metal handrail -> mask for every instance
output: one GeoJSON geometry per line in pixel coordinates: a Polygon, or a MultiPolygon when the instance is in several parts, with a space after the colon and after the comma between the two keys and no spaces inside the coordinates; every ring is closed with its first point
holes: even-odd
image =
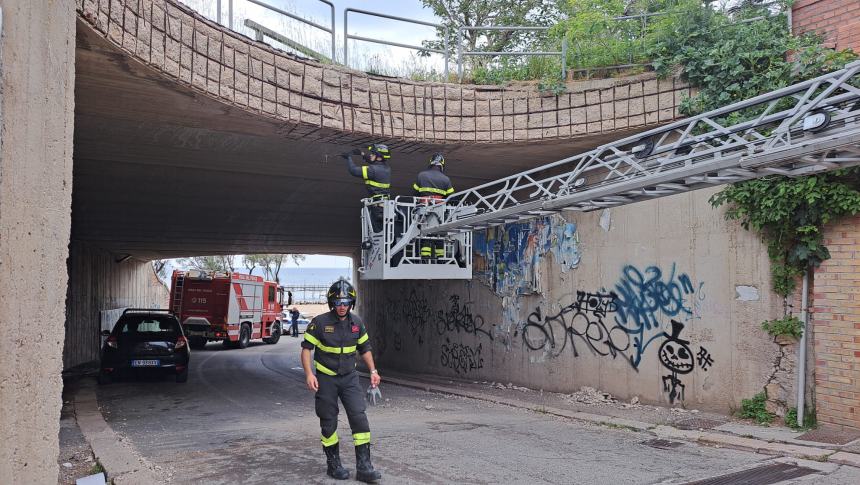
{"type": "MultiPolygon", "coordinates": [[[[331,27],[326,27],[317,23],[300,17],[296,15],[265,3],[259,0],[243,0],[298,21],[328,33],[331,37],[331,58],[333,62],[336,57],[335,15],[335,6],[330,0],[317,0],[318,2],[326,4],[330,7],[330,11],[331,27]]],[[[228,0],[228,19],[227,27],[232,30],[235,30],[233,24],[233,6],[234,0],[228,0]]],[[[221,24],[221,18],[222,0],[217,0],[217,22],[221,24]]],[[[259,31],[257,31],[257,40],[259,40],[259,31]]],[[[286,45],[293,46],[287,43],[286,45]]]]}
{"type": "Polygon", "coordinates": [[[349,67],[348,48],[348,41],[350,39],[424,51],[442,54],[444,55],[444,76],[447,81],[449,70],[449,59],[448,36],[446,35],[443,39],[444,50],[427,48],[422,46],[417,46],[378,39],[369,38],[355,35],[350,35],[348,29],[348,15],[350,12],[383,18],[439,28],[444,27],[439,24],[380,13],[354,8],[346,8],[344,11],[344,39],[343,43],[344,57],[344,65],[349,67]]]}
{"type": "Polygon", "coordinates": [[[245,19],[244,25],[255,32],[255,38],[257,41],[264,42],[264,38],[268,37],[273,39],[280,43],[285,45],[308,57],[313,58],[325,63],[331,63],[332,59],[317,51],[284,36],[250,19],[245,19]]]}
{"type": "Polygon", "coordinates": [[[562,79],[564,79],[566,74],[567,40],[564,36],[562,39],[562,51],[527,51],[505,52],[471,51],[463,51],[463,32],[468,30],[471,31],[549,31],[550,27],[529,27],[507,26],[462,26],[458,28],[457,39],[458,49],[457,58],[458,80],[462,82],[463,76],[463,56],[491,55],[502,56],[527,55],[552,56],[557,55],[561,56],[562,65],[561,70],[562,79]]]}

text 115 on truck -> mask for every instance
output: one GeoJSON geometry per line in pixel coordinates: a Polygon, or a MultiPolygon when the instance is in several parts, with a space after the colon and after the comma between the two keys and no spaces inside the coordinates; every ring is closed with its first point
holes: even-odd
{"type": "Polygon", "coordinates": [[[202,349],[208,341],[221,341],[226,348],[246,348],[252,339],[260,339],[269,344],[276,344],[280,338],[283,327],[281,320],[282,308],[292,303],[284,300],[284,289],[275,282],[265,281],[262,277],[237,273],[191,270],[175,270],[171,276],[170,309],[180,321],[191,348],[202,349]]]}

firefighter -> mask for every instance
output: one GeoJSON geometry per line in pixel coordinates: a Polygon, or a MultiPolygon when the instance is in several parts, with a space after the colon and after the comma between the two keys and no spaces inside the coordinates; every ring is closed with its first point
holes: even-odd
{"type": "Polygon", "coordinates": [[[390,193],[391,170],[387,163],[391,156],[388,147],[383,144],[373,144],[367,148],[367,154],[358,148],[350,152],[346,152],[341,155],[347,160],[349,173],[354,176],[363,178],[370,198],[375,202],[380,202],[369,207],[372,228],[375,233],[382,231],[383,213],[382,201],[389,199],[390,193]],[[351,155],[361,155],[368,164],[359,166],[352,161],[351,155]]]}
{"type": "Polygon", "coordinates": [[[315,317],[308,326],[302,343],[301,360],[308,388],[315,392],[315,407],[321,428],[321,439],[327,462],[327,475],[339,480],[348,479],[349,473],[341,464],[339,453],[339,439],[336,431],[338,420],[338,397],[345,408],[352,433],[356,456],[356,480],[372,483],[380,479],[382,475],[372,467],[370,455],[370,431],[364,393],[360,387],[358,375],[355,369],[355,354],[359,354],[370,372],[371,387],[379,386],[381,378],[375,366],[366,327],[359,316],[351,312],[355,305],[356,293],[352,285],[342,278],[329,287],[327,295],[330,312],[315,317]],[[312,372],[311,357],[313,349],[313,366],[316,370],[316,375],[312,372]]]}
{"type": "MultiPolygon", "coordinates": [[[[428,168],[419,173],[413,187],[418,200],[426,204],[441,203],[445,198],[455,192],[450,179],[444,172],[445,159],[443,153],[437,153],[432,156],[428,168]]],[[[420,253],[422,261],[430,261],[444,256],[444,242],[437,239],[420,239],[420,253]]]]}

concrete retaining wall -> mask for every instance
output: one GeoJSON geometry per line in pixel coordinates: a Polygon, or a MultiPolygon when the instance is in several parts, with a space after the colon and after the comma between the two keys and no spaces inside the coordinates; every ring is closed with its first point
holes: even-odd
{"type": "Polygon", "coordinates": [[[385,368],[515,384],[535,389],[569,392],[584,386],[597,387],[625,400],[637,396],[645,402],[729,412],[742,400],[760,392],[766,383],[778,381],[786,390],[787,404],[793,405],[793,353],[784,354],[759,327],[761,321],[780,315],[782,302],[769,291],[769,261],[758,235],[723,221],[723,211],[713,209],[707,201],[713,189],[664,198],[605,211],[507,226],[490,234],[476,233],[476,271],[472,282],[360,282],[360,311],[367,319],[382,374],[385,368]]]}
{"type": "Polygon", "coordinates": [[[337,142],[363,136],[370,140],[388,139],[400,152],[408,151],[413,142],[445,144],[449,148],[458,144],[555,140],[625,130],[638,130],[678,118],[678,105],[691,89],[678,79],[657,80],[652,72],[630,78],[569,83],[567,93],[559,96],[540,92],[534,84],[517,87],[463,85],[421,82],[377,76],[339,66],[298,58],[252,40],[209,21],[174,0],[77,0],[78,12],[84,23],[121,49],[152,68],[159,75],[226,103],[285,123],[279,131],[286,138],[337,142]]]}
{"type": "Polygon", "coordinates": [[[102,322],[105,317],[117,313],[110,311],[129,307],[148,308],[167,308],[169,295],[168,290],[155,275],[151,263],[134,259],[118,262],[119,256],[86,243],[74,241],[70,247],[69,268],[69,281],[65,323],[66,333],[63,362],[65,368],[98,359],[101,340],[99,333],[102,328],[111,328],[115,320],[102,322]]]}
{"type": "Polygon", "coordinates": [[[58,475],[57,468],[63,334],[62,324],[55,317],[63,314],[67,279],[66,263],[70,226],[72,166],[75,16],[73,1],[29,2],[14,0],[0,0],[2,19],[0,42],[0,410],[0,483],[55,483],[58,475]]]}

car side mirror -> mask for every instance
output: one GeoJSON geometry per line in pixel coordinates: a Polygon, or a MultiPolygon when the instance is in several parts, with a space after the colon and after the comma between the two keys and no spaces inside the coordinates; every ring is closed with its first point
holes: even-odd
{"type": "Polygon", "coordinates": [[[105,337],[109,337],[111,333],[109,330],[102,330],[100,334],[101,336],[105,337]]]}

